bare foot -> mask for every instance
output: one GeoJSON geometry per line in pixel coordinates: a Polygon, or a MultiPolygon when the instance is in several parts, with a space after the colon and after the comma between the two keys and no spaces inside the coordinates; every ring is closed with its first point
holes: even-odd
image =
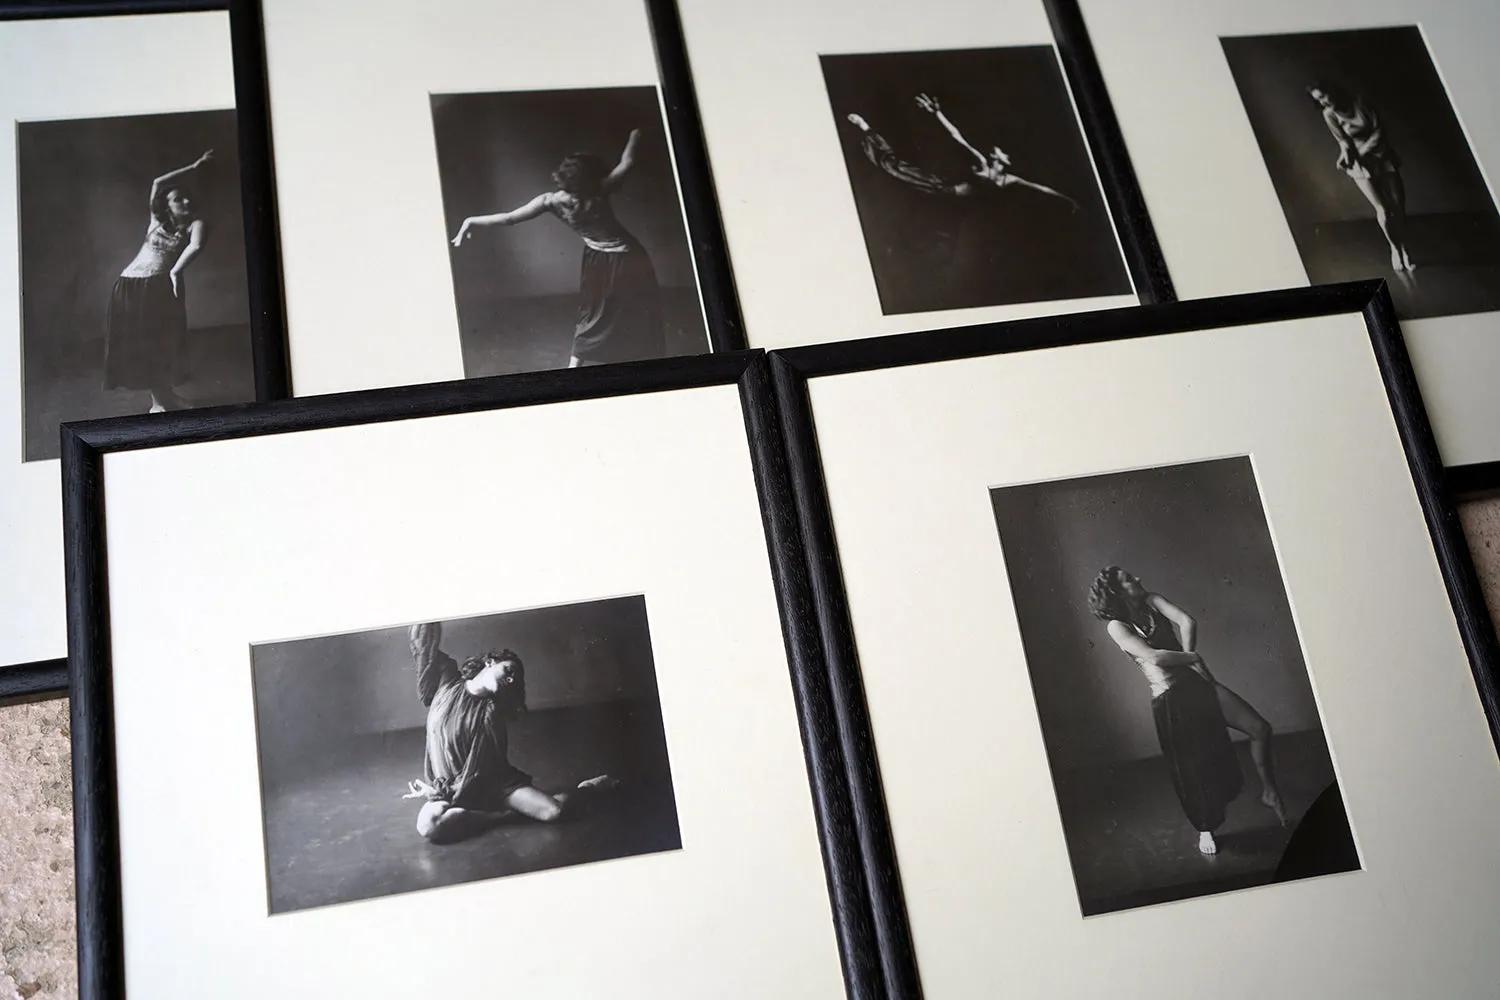
{"type": "Polygon", "coordinates": [[[608,790],[616,788],[620,785],[620,779],[607,775],[601,775],[579,782],[577,789],[608,790]]]}
{"type": "Polygon", "coordinates": [[[1404,267],[1407,272],[1412,272],[1415,270],[1415,266],[1412,262],[1408,252],[1403,248],[1402,256],[1404,267]]]}
{"type": "Polygon", "coordinates": [[[1283,827],[1287,826],[1289,821],[1284,804],[1278,792],[1273,790],[1267,790],[1262,793],[1260,800],[1266,807],[1272,810],[1283,827]]]}
{"type": "Polygon", "coordinates": [[[1215,841],[1211,832],[1201,830],[1200,834],[1198,848],[1201,853],[1205,855],[1215,855],[1217,852],[1217,846],[1215,841]]]}

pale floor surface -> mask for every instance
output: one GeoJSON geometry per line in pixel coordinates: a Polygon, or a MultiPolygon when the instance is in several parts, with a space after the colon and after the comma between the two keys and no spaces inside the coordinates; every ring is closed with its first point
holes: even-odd
{"type": "MultiPolygon", "coordinates": [[[[0,708],[0,1000],[76,997],[72,843],[67,704],[65,699],[0,708]]],[[[1500,498],[1463,504],[1460,512],[1493,617],[1500,608],[1500,498]]]]}

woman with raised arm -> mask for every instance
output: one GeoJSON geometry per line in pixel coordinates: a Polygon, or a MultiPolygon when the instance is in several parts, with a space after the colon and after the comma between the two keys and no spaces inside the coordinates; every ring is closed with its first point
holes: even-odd
{"type": "Polygon", "coordinates": [[[539,194],[527,203],[508,212],[465,218],[451,243],[458,248],[481,227],[516,225],[549,213],[568,225],[584,242],[580,282],[581,300],[568,367],[655,358],[666,354],[661,291],[648,251],[615,217],[610,200],[634,168],[641,131],[632,130],[620,158],[611,169],[603,159],[591,153],[573,153],[564,158],[551,175],[557,189],[539,194]]]}
{"type": "Polygon", "coordinates": [[[862,116],[856,113],[849,113],[844,118],[860,132],[861,149],[868,160],[895,179],[930,194],[967,196],[973,193],[973,186],[967,180],[953,183],[900,157],[888,141],[880,133],[876,132],[862,116]]]}
{"type": "Polygon", "coordinates": [[[1024,179],[1009,171],[1011,158],[996,145],[989,155],[982,153],[969,142],[955,124],[945,115],[936,99],[924,93],[916,97],[917,106],[933,115],[954,140],[958,144],[976,159],[978,163],[971,169],[979,177],[1000,189],[1015,185],[1019,185],[1068,202],[1076,213],[1079,207],[1075,200],[1050,187],[1024,179]]]}
{"type": "Polygon", "coordinates": [[[1319,83],[1306,88],[1308,95],[1319,105],[1326,125],[1338,144],[1339,153],[1335,166],[1350,178],[1373,207],[1377,221],[1390,247],[1391,269],[1400,276],[1414,270],[1406,244],[1406,196],[1400,169],[1401,161],[1377,114],[1363,99],[1333,84],[1319,83]]]}
{"type": "Polygon", "coordinates": [[[149,199],[149,217],[145,240],[133,261],[122,272],[112,289],[106,321],[105,389],[148,390],[151,395],[150,413],[183,408],[187,405],[175,390],[185,373],[187,333],[184,273],[203,248],[207,230],[187,186],[188,178],[213,159],[209,149],[193,163],[157,177],[152,182],[149,199]]]}
{"type": "Polygon", "coordinates": [[[1288,818],[1274,777],[1270,742],[1272,727],[1250,704],[1212,677],[1201,654],[1196,651],[1197,625],[1188,613],[1159,594],[1148,592],[1137,578],[1115,565],[1102,570],[1092,584],[1088,601],[1092,615],[1107,623],[1107,632],[1117,646],[1136,661],[1151,690],[1153,716],[1162,752],[1183,810],[1199,834],[1199,850],[1208,856],[1218,851],[1212,834],[1224,821],[1226,809],[1242,789],[1243,775],[1228,736],[1229,727],[1249,735],[1251,756],[1262,785],[1261,801],[1285,825],[1288,818]]]}

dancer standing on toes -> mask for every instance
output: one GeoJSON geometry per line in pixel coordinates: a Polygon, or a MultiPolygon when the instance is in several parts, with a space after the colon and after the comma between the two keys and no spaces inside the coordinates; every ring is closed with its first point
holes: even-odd
{"type": "Polygon", "coordinates": [[[1307,88],[1307,93],[1321,108],[1324,121],[1338,144],[1340,152],[1335,165],[1353,181],[1374,209],[1377,221],[1390,246],[1391,269],[1399,275],[1415,270],[1406,247],[1406,195],[1400,171],[1401,160],[1374,110],[1361,98],[1331,84],[1318,83],[1307,88]]]}
{"type": "Polygon", "coordinates": [[[1288,821],[1272,767],[1270,724],[1242,698],[1213,678],[1196,646],[1197,631],[1195,619],[1161,595],[1148,592],[1137,578],[1115,565],[1102,570],[1091,586],[1088,605],[1094,616],[1107,623],[1108,634],[1120,649],[1135,659],[1151,688],[1153,715],[1161,747],[1181,806],[1199,835],[1199,850],[1206,855],[1218,852],[1212,833],[1223,823],[1227,806],[1241,791],[1243,776],[1228,735],[1228,727],[1248,734],[1252,759],[1262,785],[1261,801],[1285,825],[1288,821]]]}
{"type": "Polygon", "coordinates": [[[185,373],[187,333],[184,272],[203,249],[207,229],[186,186],[186,179],[213,159],[209,149],[193,163],[155,178],[150,188],[148,225],[145,240],[133,261],[122,272],[112,288],[106,322],[105,389],[126,388],[151,392],[150,412],[184,408],[186,404],[175,390],[185,373]]]}
{"type": "Polygon", "coordinates": [[[570,227],[584,242],[580,283],[582,298],[568,367],[663,357],[666,351],[662,304],[657,275],[647,250],[615,217],[609,196],[622,185],[634,168],[640,130],[632,130],[620,159],[611,169],[602,158],[590,153],[574,153],[564,158],[551,175],[557,189],[539,194],[523,205],[509,212],[465,218],[451,243],[458,248],[479,228],[522,223],[550,213],[570,227]]]}
{"type": "Polygon", "coordinates": [[[1080,207],[1075,200],[1050,187],[1024,179],[1008,171],[1012,159],[996,145],[989,155],[982,153],[969,142],[958,128],[942,111],[936,99],[925,93],[917,96],[916,101],[919,107],[933,115],[954,140],[978,161],[972,171],[979,177],[1000,189],[1016,184],[1068,202],[1076,213],[1080,207]]]}
{"type": "Polygon", "coordinates": [[[555,822],[578,804],[579,794],[616,785],[607,774],[581,782],[574,793],[545,794],[533,786],[531,776],[514,767],[508,759],[507,723],[526,710],[524,667],[518,656],[510,650],[493,651],[458,662],[439,649],[441,625],[433,623],[413,626],[409,631],[410,648],[416,664],[419,697],[428,708],[423,779],[410,782],[404,799],[425,798],[416,822],[418,834],[434,844],[448,844],[474,836],[513,812],[543,822],[555,822]]]}

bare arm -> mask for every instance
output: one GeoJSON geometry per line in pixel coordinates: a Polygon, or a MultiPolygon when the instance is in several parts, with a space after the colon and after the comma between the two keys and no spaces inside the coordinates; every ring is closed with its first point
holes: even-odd
{"type": "Polygon", "coordinates": [[[170,271],[170,276],[174,293],[180,297],[181,293],[181,274],[201,251],[206,239],[206,225],[202,219],[195,219],[189,226],[189,242],[177,259],[170,271]]]}
{"type": "Polygon", "coordinates": [[[1107,627],[1108,633],[1122,651],[1137,659],[1157,666],[1169,668],[1178,667],[1195,667],[1202,662],[1199,653],[1156,649],[1148,644],[1125,623],[1117,620],[1111,620],[1107,627]]]}
{"type": "Polygon", "coordinates": [[[474,229],[496,225],[512,225],[534,219],[547,211],[551,195],[544,192],[518,208],[510,211],[490,215],[469,217],[464,220],[452,243],[456,247],[461,245],[463,241],[472,236],[474,229]]]}
{"type": "Polygon", "coordinates": [[[1330,109],[1325,109],[1322,114],[1326,125],[1338,144],[1340,149],[1339,164],[1341,168],[1346,165],[1353,151],[1350,141],[1338,124],[1334,112],[1330,109]]]}
{"type": "Polygon", "coordinates": [[[1190,652],[1194,651],[1196,646],[1196,622],[1191,615],[1159,594],[1148,594],[1148,603],[1170,621],[1176,627],[1183,650],[1190,652]]]}
{"type": "Polygon", "coordinates": [[[915,98],[919,106],[933,114],[939,122],[955,141],[977,159],[983,167],[988,164],[987,157],[969,143],[958,128],[946,116],[935,99],[924,93],[915,98]]]}
{"type": "Polygon", "coordinates": [[[633,129],[629,136],[625,147],[617,164],[605,178],[602,184],[605,191],[614,191],[622,184],[634,167],[636,152],[641,134],[639,129],[633,129]]]}
{"type": "Polygon", "coordinates": [[[189,165],[175,169],[153,179],[150,194],[150,203],[153,207],[160,196],[169,190],[174,183],[212,160],[213,156],[213,150],[207,150],[199,158],[189,165]]]}

